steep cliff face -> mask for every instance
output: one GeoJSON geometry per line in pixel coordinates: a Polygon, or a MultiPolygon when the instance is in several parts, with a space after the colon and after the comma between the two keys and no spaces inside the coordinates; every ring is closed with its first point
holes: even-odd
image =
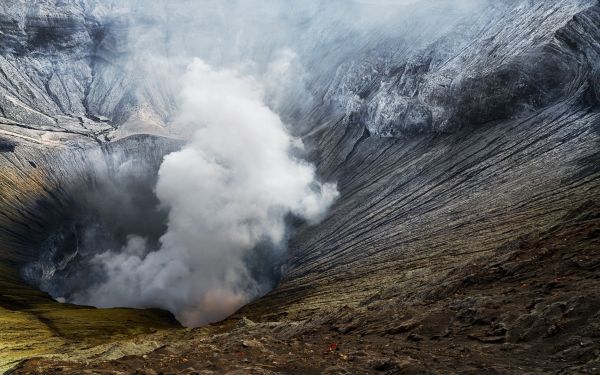
{"type": "MultiPolygon", "coordinates": [[[[600,5],[596,0],[516,1],[484,3],[441,24],[447,9],[432,2],[412,9],[393,33],[363,35],[347,25],[313,43],[295,42],[306,72],[302,88],[289,97],[311,96],[310,108],[287,102],[278,109],[292,122],[306,122],[292,131],[302,135],[323,180],[337,181],[341,197],[320,225],[300,227],[293,236],[278,288],[219,325],[186,333],[159,333],[118,347],[124,355],[149,351],[165,341],[170,344],[145,356],[102,362],[119,357],[104,347],[75,360],[96,356],[96,370],[151,368],[173,372],[198,369],[302,373],[326,371],[359,373],[382,372],[532,373],[591,371],[598,366],[598,212],[600,195],[600,5]],[[416,34],[410,21],[420,12],[432,15],[416,34]],[[298,368],[298,357],[312,360],[298,368]],[[240,363],[240,351],[251,363],[240,363]]],[[[141,63],[144,55],[131,48],[131,24],[150,33],[163,19],[141,24],[120,13],[118,3],[47,1],[0,4],[0,205],[0,270],[0,326],[0,342],[10,351],[0,362],[72,350],[76,340],[123,338],[173,323],[164,313],[86,309],[57,304],[20,281],[19,267],[38,256],[32,244],[43,240],[49,225],[65,215],[64,207],[75,187],[90,186],[110,174],[115,155],[126,155],[156,166],[164,154],[178,147],[177,142],[163,137],[174,109],[174,89],[155,71],[163,62],[141,63]],[[31,345],[14,327],[30,326],[53,343],[46,346],[31,345]],[[109,141],[138,133],[155,134],[109,141]],[[123,321],[135,321],[124,330],[123,321]],[[76,315],[78,327],[69,324],[76,315]]],[[[304,17],[315,10],[301,9],[297,27],[308,40],[336,28],[304,17]]],[[[41,360],[26,362],[17,372],[49,371],[55,368],[78,373],[81,364],[41,360]]],[[[272,57],[274,51],[257,42],[246,49],[272,57]]],[[[152,51],[168,49],[166,37],[152,51]]],[[[382,25],[392,25],[397,13],[382,25]]],[[[186,55],[205,50],[190,48],[186,55]]],[[[136,42],[146,46],[150,37],[136,42]]]]}
{"type": "Polygon", "coordinates": [[[86,116],[86,91],[92,78],[91,55],[95,48],[95,39],[101,32],[101,25],[96,21],[86,20],[83,7],[63,4],[59,5],[48,2],[41,2],[28,6],[23,3],[9,2],[2,6],[2,112],[3,120],[12,124],[41,129],[58,130],[71,120],[84,131],[78,119],[86,116]]]}
{"type": "MultiPolygon", "coordinates": [[[[178,148],[178,142],[150,137],[132,137],[105,145],[101,148],[87,137],[71,138],[67,144],[3,132],[2,139],[6,147],[0,154],[1,165],[0,200],[3,209],[0,224],[0,372],[5,371],[23,358],[54,353],[69,353],[99,345],[100,353],[115,350],[120,354],[145,352],[159,346],[159,341],[108,345],[107,342],[119,342],[140,334],[155,332],[159,329],[176,328],[180,325],[169,312],[154,310],[138,311],[131,309],[100,309],[59,303],[35,287],[43,286],[44,291],[52,291],[43,285],[45,276],[52,276],[60,267],[61,260],[79,251],[74,244],[63,252],[47,254],[41,245],[63,225],[75,218],[73,208],[83,208],[77,197],[86,192],[101,191],[98,187],[113,179],[125,159],[140,170],[141,176],[157,168],[165,154],[178,148]],[[32,271],[40,274],[26,280],[23,267],[28,264],[39,266],[32,271]],[[79,147],[69,146],[70,141],[79,147]]],[[[123,203],[111,202],[110,210],[118,217],[123,214],[123,203]]],[[[82,350],[82,358],[98,355],[98,349],[82,350]]]]}
{"type": "MultiPolygon", "coordinates": [[[[374,293],[389,288],[397,293],[412,293],[438,275],[471,259],[482,256],[506,241],[551,224],[569,210],[597,197],[598,123],[597,82],[599,6],[588,2],[568,5],[549,3],[512,8],[516,25],[509,27],[502,16],[488,24],[490,33],[474,39],[447,63],[428,65],[420,75],[413,69],[390,70],[388,84],[362,99],[358,112],[354,111],[309,135],[316,145],[315,160],[319,160],[324,175],[338,180],[342,198],[325,222],[315,228],[306,228],[297,235],[293,243],[284,281],[270,298],[294,299],[296,294],[303,296],[297,310],[303,314],[333,303],[358,303],[369,294],[367,284],[374,293]],[[406,89],[407,71],[416,78],[410,98],[431,109],[427,98],[436,97],[444,106],[445,125],[443,134],[431,134],[432,129],[419,127],[421,134],[416,135],[405,128],[407,113],[387,101],[379,103],[374,99],[379,95],[388,98],[406,89]],[[374,106],[403,117],[389,122],[394,134],[384,132],[369,111],[374,106]],[[448,85],[432,85],[432,81],[454,70],[458,76],[448,78],[448,85]],[[435,86],[438,93],[432,96],[424,93],[435,86]],[[356,293],[339,293],[347,290],[361,291],[356,293]]],[[[351,87],[357,93],[365,87],[355,82],[351,87]]]]}
{"type": "Polygon", "coordinates": [[[157,86],[158,74],[150,75],[136,67],[136,61],[130,56],[133,52],[129,44],[128,16],[121,13],[120,7],[112,2],[84,1],[65,2],[48,0],[31,2],[9,1],[1,6],[0,33],[2,44],[0,48],[0,93],[1,121],[5,129],[26,129],[44,131],[58,137],[64,134],[78,134],[102,141],[115,137],[114,130],[129,121],[132,128],[127,134],[142,132],[149,133],[160,133],[171,105],[167,85],[157,86]]]}
{"type": "MultiPolygon", "coordinates": [[[[523,2],[505,2],[481,7],[477,17],[464,19],[452,28],[439,32],[435,39],[424,47],[416,50],[407,48],[395,41],[385,41],[385,48],[369,51],[341,65],[325,97],[347,114],[353,113],[372,134],[391,137],[433,131],[449,132],[462,127],[472,127],[493,121],[526,115],[571,95],[583,84],[579,80],[588,79],[595,52],[593,45],[568,46],[573,35],[555,35],[571,20],[572,16],[594,5],[595,1],[554,1],[534,5],[523,2]],[[586,61],[581,62],[582,53],[586,61]]],[[[572,33],[585,32],[595,26],[581,19],[583,29],[572,29],[572,33]]]]}
{"type": "MultiPolygon", "coordinates": [[[[352,113],[309,135],[315,144],[315,160],[319,160],[324,175],[337,180],[343,197],[325,222],[298,235],[287,273],[290,280],[298,280],[307,272],[325,278],[341,259],[348,268],[371,274],[388,262],[403,262],[416,254],[403,258],[402,244],[411,243],[407,251],[434,248],[444,243],[444,247],[460,247],[459,243],[452,245],[452,237],[461,242],[472,241],[479,252],[486,246],[479,235],[501,242],[517,234],[501,229],[494,219],[512,223],[517,231],[530,229],[525,218],[516,219],[520,214],[531,215],[532,227],[543,227],[546,217],[551,221],[595,193],[595,169],[590,162],[598,155],[598,102],[594,94],[600,49],[597,42],[600,8],[596,5],[581,11],[544,39],[546,43],[518,52],[518,47],[506,48],[516,52],[514,56],[502,55],[506,62],[497,66],[487,65],[489,71],[468,70],[475,78],[459,79],[445,96],[453,111],[466,119],[460,121],[461,126],[440,134],[403,135],[399,140],[368,131],[369,125],[352,113]],[[485,110],[487,121],[466,120],[469,111],[485,110]],[[530,95],[532,84],[541,94],[556,95],[548,103],[530,95]],[[528,110],[510,114],[498,109],[498,105],[528,110]],[[562,79],[565,68],[572,72],[568,81],[556,85],[556,79],[562,79]],[[542,208],[544,196],[561,198],[542,208]],[[438,244],[433,243],[437,231],[443,236],[438,244]],[[504,233],[486,233],[485,226],[504,233]],[[390,257],[371,264],[376,256],[390,257]],[[467,230],[476,237],[466,236],[460,230],[467,230]],[[413,245],[412,241],[424,241],[423,245],[413,245]],[[541,50],[549,51],[541,56],[535,53],[541,50]],[[527,213],[529,204],[536,212],[527,213]],[[362,265],[349,266],[354,260],[362,265]],[[470,107],[461,109],[459,102],[470,107]]],[[[530,36],[511,40],[535,40],[533,31],[530,36]]],[[[537,7],[544,14],[556,14],[543,7],[537,7]]],[[[396,76],[400,82],[406,73],[399,71],[396,76]]],[[[394,122],[401,130],[403,122],[394,122]]],[[[527,17],[536,19],[535,11],[527,17]]]]}

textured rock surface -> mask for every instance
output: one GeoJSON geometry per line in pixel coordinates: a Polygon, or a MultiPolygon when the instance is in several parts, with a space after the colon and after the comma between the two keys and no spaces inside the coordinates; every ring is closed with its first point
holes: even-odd
{"type": "MultiPolygon", "coordinates": [[[[144,342],[172,342],[151,353],[117,359],[101,349],[94,363],[85,365],[93,370],[131,372],[140,368],[169,372],[209,370],[266,373],[423,373],[430,372],[479,373],[553,373],[593,372],[598,370],[598,253],[600,181],[600,8],[597,1],[560,0],[544,2],[510,1],[484,6],[476,22],[458,22],[443,28],[429,25],[436,32],[411,45],[400,39],[357,39],[354,53],[311,77],[308,88],[320,99],[310,111],[311,129],[305,136],[323,179],[337,180],[342,197],[319,226],[300,228],[293,238],[282,282],[275,290],[217,326],[187,332],[159,333],[140,339],[144,342]]],[[[35,324],[53,344],[32,349],[12,348],[12,358],[66,351],[62,339],[78,332],[62,332],[61,320],[36,306],[17,306],[14,301],[44,301],[48,309],[62,309],[17,280],[16,265],[36,256],[27,245],[59,210],[55,205],[69,194],[65,186],[90,174],[89,158],[103,153],[76,150],[96,147],[97,142],[139,131],[159,133],[170,112],[169,92],[162,90],[159,98],[150,99],[153,86],[143,75],[119,74],[121,28],[105,28],[107,10],[92,3],[41,2],[26,14],[19,13],[23,6],[3,6],[1,73],[0,179],[0,266],[7,270],[0,280],[0,307],[25,324],[35,324]],[[59,24],[53,42],[31,41],[23,29],[59,24]],[[38,14],[50,14],[63,5],[70,10],[43,22],[38,14]]],[[[139,136],[110,145],[155,161],[170,148],[167,141],[139,136]]],[[[24,363],[16,373],[81,372],[82,362],[67,363],[68,356],[54,360],[34,360],[24,363]]],[[[100,324],[92,320],[85,328],[94,337],[100,324]]],[[[11,336],[1,344],[20,342],[22,336],[11,336]]]]}
{"type": "MultiPolygon", "coordinates": [[[[95,363],[85,368],[94,373],[117,371],[124,373],[195,373],[210,372],[214,373],[299,374],[344,373],[359,374],[382,373],[434,374],[440,373],[475,374],[502,374],[595,373],[598,368],[598,324],[600,303],[598,269],[600,263],[599,206],[589,201],[557,221],[549,231],[531,233],[495,249],[486,256],[435,276],[417,290],[407,290],[401,295],[392,285],[357,306],[344,306],[314,311],[307,320],[291,321],[286,317],[276,321],[254,322],[246,318],[229,320],[218,325],[194,330],[145,355],[128,356],[117,360],[95,363]]],[[[66,361],[32,360],[20,367],[15,373],[79,373],[81,365],[66,361]]]]}
{"type": "MultiPolygon", "coordinates": [[[[3,208],[0,220],[0,321],[0,372],[12,366],[22,358],[53,353],[70,353],[97,345],[129,339],[134,335],[179,326],[171,314],[163,311],[138,311],[131,309],[112,309],[104,310],[57,303],[47,294],[34,289],[23,282],[20,271],[23,265],[37,258],[38,245],[69,213],[65,210],[75,189],[93,189],[99,180],[111,175],[122,160],[134,156],[140,168],[146,168],[147,164],[159,165],[163,154],[176,148],[176,142],[139,136],[128,138],[99,148],[95,143],[86,143],[87,138],[77,138],[78,148],[50,144],[33,138],[13,138],[11,150],[0,153],[2,176],[0,187],[0,204],[3,208]]],[[[159,346],[158,341],[147,343],[129,343],[115,344],[123,354],[143,352],[159,346]]],[[[102,353],[110,355],[112,346],[107,346],[82,352],[82,358],[97,356],[102,353]]]]}
{"type": "MultiPolygon", "coordinates": [[[[556,59],[564,57],[577,78],[570,81],[567,92],[539,110],[503,121],[502,112],[495,120],[475,128],[467,127],[445,135],[426,135],[398,140],[369,136],[360,120],[348,116],[311,135],[317,144],[315,160],[319,160],[324,175],[337,179],[343,197],[322,225],[302,230],[293,240],[284,280],[276,290],[255,306],[260,314],[280,313],[304,319],[313,312],[336,305],[357,305],[381,292],[391,297],[417,293],[439,277],[471,260],[482,257],[505,242],[537,229],[547,228],[568,211],[591,199],[598,199],[599,122],[598,103],[591,94],[598,60],[600,9],[594,6],[582,11],[545,39],[545,45],[530,47],[536,50],[551,50],[556,59]]],[[[507,83],[499,72],[500,68],[491,67],[486,84],[498,88],[507,83]]],[[[529,98],[513,91],[511,100],[522,100],[514,105],[530,105],[529,98]]],[[[554,78],[557,69],[547,69],[543,75],[554,78]]],[[[481,100],[489,100],[485,93],[481,100]]]]}
{"type": "Polygon", "coordinates": [[[127,18],[119,13],[119,7],[110,1],[64,1],[43,0],[28,2],[12,0],[0,6],[0,33],[2,44],[0,51],[0,123],[11,128],[18,127],[41,130],[48,132],[80,134],[103,140],[117,127],[129,122],[133,124],[128,134],[140,132],[151,132],[160,133],[170,104],[163,99],[162,93],[169,95],[168,91],[156,86],[159,79],[155,74],[150,77],[136,66],[135,60],[130,58],[132,48],[126,48],[129,35],[127,28],[127,18]],[[144,120],[143,126],[139,125],[140,118],[144,120]]]}
{"type": "MultiPolygon", "coordinates": [[[[356,115],[372,134],[389,136],[436,131],[450,131],[462,127],[471,127],[492,121],[501,120],[530,113],[572,94],[579,86],[576,79],[581,78],[580,65],[569,49],[564,46],[568,39],[554,38],[554,33],[566,25],[573,15],[593,5],[596,1],[553,1],[534,4],[523,2],[507,1],[483,7],[475,19],[469,18],[449,29],[441,28],[434,42],[415,50],[399,45],[395,40],[383,42],[385,48],[371,50],[341,65],[325,97],[346,113],[356,115]]],[[[425,33],[433,33],[441,27],[433,23],[425,33]]],[[[586,25],[593,29],[594,23],[586,25]]],[[[584,49],[590,47],[584,42],[584,49]]]]}

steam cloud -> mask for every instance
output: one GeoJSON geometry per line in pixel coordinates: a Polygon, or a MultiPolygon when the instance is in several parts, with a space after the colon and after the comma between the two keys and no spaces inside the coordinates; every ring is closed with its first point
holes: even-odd
{"type": "Polygon", "coordinates": [[[471,17],[482,17],[479,11],[489,0],[267,0],[263,1],[165,0],[105,0],[89,2],[92,15],[104,17],[107,25],[128,25],[105,30],[121,43],[102,52],[114,59],[113,65],[100,72],[111,85],[124,75],[130,79],[123,113],[132,114],[119,119],[119,135],[168,133],[190,141],[181,149],[166,156],[164,161],[130,160],[131,154],[117,155],[114,150],[97,158],[102,166],[110,158],[118,171],[99,173],[97,187],[83,186],[74,196],[75,214],[66,213],[68,222],[39,247],[43,256],[24,270],[24,276],[58,298],[71,302],[99,306],[160,307],[173,312],[184,325],[195,326],[223,318],[250,300],[270,290],[274,279],[268,270],[285,251],[286,219],[291,214],[317,223],[337,196],[336,185],[317,182],[314,167],[293,156],[301,153],[302,142],[290,135],[307,134],[319,121],[319,112],[330,89],[344,89],[344,83],[335,81],[339,71],[360,66],[361,56],[371,57],[373,47],[394,54],[426,46],[459,21],[469,26],[471,17]]]}
{"type": "Polygon", "coordinates": [[[163,207],[169,210],[167,232],[160,238],[158,251],[147,253],[146,238],[130,235],[126,245],[117,251],[107,251],[94,257],[92,263],[102,268],[106,276],[105,280],[76,297],[76,302],[102,306],[161,307],[173,312],[182,323],[189,326],[201,325],[224,317],[265,291],[266,287],[253,277],[246,264],[245,257],[258,246],[266,243],[277,249],[283,245],[286,230],[285,217],[291,213],[312,222],[318,221],[338,194],[334,184],[322,184],[316,181],[314,166],[290,156],[294,149],[302,146],[300,141],[289,136],[280,118],[266,105],[264,85],[251,77],[241,75],[233,70],[215,70],[199,59],[195,59],[184,74],[179,115],[173,125],[178,132],[191,133],[191,141],[181,150],[167,155],[159,171],[156,193],[163,207]]]}

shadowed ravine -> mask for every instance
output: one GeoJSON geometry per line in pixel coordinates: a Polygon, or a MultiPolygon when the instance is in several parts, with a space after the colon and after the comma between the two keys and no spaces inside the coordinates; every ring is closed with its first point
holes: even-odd
{"type": "MultiPolygon", "coordinates": [[[[284,255],[272,263],[282,275],[275,288],[222,321],[198,328],[182,328],[170,312],[157,309],[103,309],[59,303],[23,280],[23,267],[39,259],[39,244],[73,213],[68,210],[78,191],[93,191],[124,159],[139,160],[139,170],[156,171],[165,155],[180,148],[182,140],[167,136],[174,103],[172,88],[160,74],[148,74],[163,62],[151,62],[138,72],[128,65],[127,30],[138,23],[96,11],[94,1],[59,4],[43,1],[26,15],[18,10],[23,4],[2,8],[0,62],[0,371],[15,373],[148,373],[365,374],[369,373],[546,374],[597,373],[600,366],[600,5],[597,1],[560,0],[541,3],[514,1],[486,5],[440,31],[426,23],[427,35],[413,45],[395,35],[356,33],[351,42],[336,36],[325,20],[315,18],[306,25],[306,39],[322,34],[329,36],[297,47],[306,73],[302,96],[294,92],[286,100],[312,97],[309,108],[286,101],[276,109],[306,146],[306,158],[315,165],[320,182],[335,182],[340,195],[319,224],[297,222],[284,255]],[[43,38],[31,38],[37,28],[50,28],[43,38]],[[313,49],[323,48],[323,66],[313,49]]],[[[162,28],[161,20],[140,25],[162,28]]],[[[167,41],[161,40],[152,47],[160,50],[167,41]]],[[[253,47],[263,52],[269,49],[258,44],[253,47]]]]}

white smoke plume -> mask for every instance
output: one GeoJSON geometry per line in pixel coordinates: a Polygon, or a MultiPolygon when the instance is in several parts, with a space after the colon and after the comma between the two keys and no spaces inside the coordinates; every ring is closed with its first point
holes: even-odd
{"type": "Polygon", "coordinates": [[[130,236],[125,248],[96,255],[93,262],[103,269],[107,279],[78,297],[78,302],[104,306],[162,307],[172,312],[186,326],[196,326],[223,318],[267,290],[249,272],[244,259],[256,246],[266,242],[278,247],[283,245],[286,229],[285,218],[290,212],[311,222],[319,221],[338,194],[335,185],[317,183],[314,167],[290,155],[293,149],[301,146],[301,142],[289,136],[280,118],[266,105],[264,85],[251,77],[241,75],[233,70],[215,70],[199,59],[194,59],[184,76],[179,115],[173,125],[178,132],[191,134],[191,140],[179,151],[166,156],[160,168],[156,193],[162,205],[169,210],[167,231],[160,239],[160,249],[146,254],[146,240],[137,236],[130,236]]]}
{"type": "MultiPolygon", "coordinates": [[[[127,85],[119,110],[117,139],[137,134],[174,135],[187,141],[186,146],[164,158],[155,183],[156,162],[146,172],[152,176],[135,177],[141,163],[124,163],[111,152],[119,173],[100,174],[97,191],[84,186],[82,194],[74,194],[79,215],[67,218],[73,222],[46,243],[51,250],[41,263],[32,266],[30,279],[40,281],[39,270],[54,269],[53,258],[77,240],[78,253],[67,268],[40,283],[42,289],[69,302],[100,306],[157,307],[169,310],[185,325],[194,326],[218,320],[272,288],[275,278],[259,274],[278,262],[265,260],[256,254],[273,253],[278,260],[284,256],[287,218],[291,213],[315,224],[337,197],[336,185],[317,182],[313,166],[291,155],[298,155],[303,143],[291,136],[305,134],[320,123],[310,120],[325,98],[341,66],[360,56],[370,56],[374,47],[386,52],[383,57],[423,48],[456,24],[470,25],[488,0],[231,0],[89,0],[91,14],[102,18],[107,26],[107,44],[98,51],[111,59],[111,63],[95,72],[109,86],[127,85]],[[257,271],[256,262],[266,264],[257,271]],[[194,55],[201,58],[189,63],[194,55]]],[[[101,94],[100,113],[110,119],[113,108],[104,104],[105,94],[101,94]]]]}

